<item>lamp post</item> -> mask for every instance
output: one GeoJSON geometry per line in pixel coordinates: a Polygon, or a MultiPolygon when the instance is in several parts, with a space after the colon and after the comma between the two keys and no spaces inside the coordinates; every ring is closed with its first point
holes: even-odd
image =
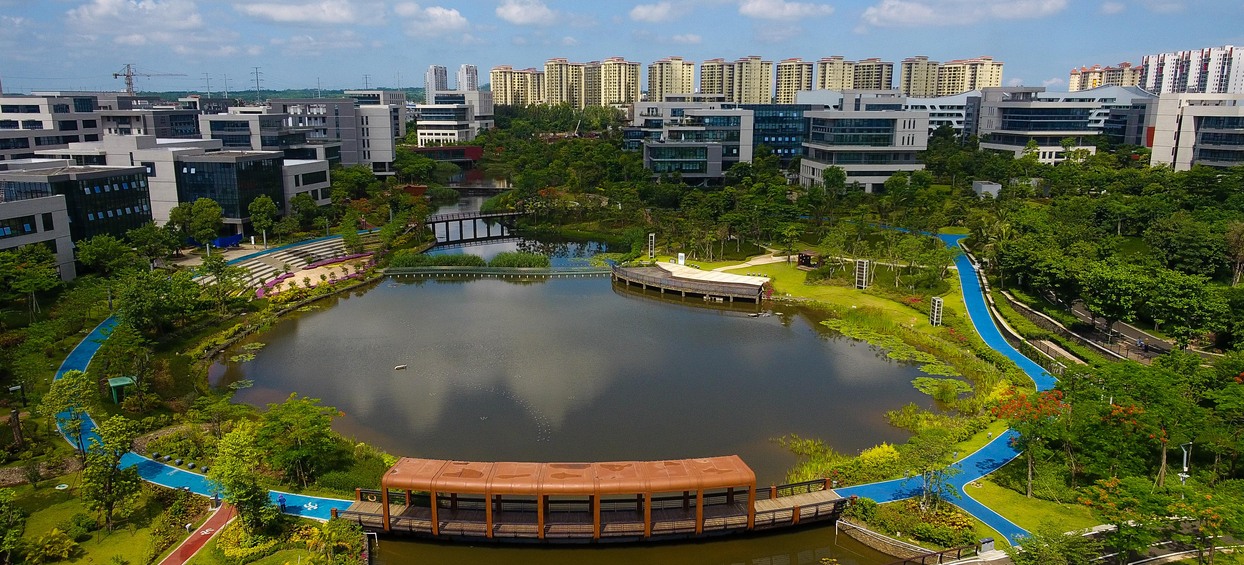
{"type": "Polygon", "coordinates": [[[10,386],[8,389],[9,392],[19,392],[20,394],[23,407],[27,405],[26,393],[25,395],[24,385],[20,384],[16,384],[18,385],[10,386]]]}
{"type": "Polygon", "coordinates": [[[1180,445],[1183,455],[1182,471],[1177,475],[1180,479],[1181,485],[1185,484],[1186,479],[1190,477],[1188,473],[1189,467],[1189,458],[1191,450],[1192,442],[1188,442],[1180,445]]]}

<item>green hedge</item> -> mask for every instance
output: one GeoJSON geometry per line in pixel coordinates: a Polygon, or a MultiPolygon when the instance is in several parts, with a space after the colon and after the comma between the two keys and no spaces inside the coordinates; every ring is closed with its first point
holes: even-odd
{"type": "Polygon", "coordinates": [[[527,252],[503,252],[496,255],[487,265],[491,267],[506,268],[550,268],[550,260],[548,256],[542,254],[527,252]]]}
{"type": "Polygon", "coordinates": [[[430,255],[407,249],[394,252],[388,266],[396,268],[409,268],[439,266],[472,267],[484,267],[488,264],[482,257],[475,255],[463,254],[430,255]]]}

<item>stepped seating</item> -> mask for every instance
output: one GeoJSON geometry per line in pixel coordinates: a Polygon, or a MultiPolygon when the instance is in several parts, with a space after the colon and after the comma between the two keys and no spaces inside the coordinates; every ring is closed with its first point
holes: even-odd
{"type": "MultiPolygon", "coordinates": [[[[232,264],[246,270],[241,285],[246,288],[255,288],[285,272],[286,265],[296,272],[306,265],[319,260],[335,257],[347,254],[341,238],[332,238],[269,252],[258,256],[247,258],[232,264]]],[[[202,277],[198,279],[202,284],[212,283],[213,277],[202,277]]]]}

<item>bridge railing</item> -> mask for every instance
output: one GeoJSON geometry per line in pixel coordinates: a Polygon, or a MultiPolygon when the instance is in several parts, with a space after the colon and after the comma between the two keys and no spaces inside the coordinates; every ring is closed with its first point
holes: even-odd
{"type": "Polygon", "coordinates": [[[451,221],[483,219],[505,217],[516,217],[526,214],[523,212],[491,212],[487,213],[477,212],[461,212],[463,213],[441,214],[428,216],[423,223],[428,224],[446,222],[451,221]]]}

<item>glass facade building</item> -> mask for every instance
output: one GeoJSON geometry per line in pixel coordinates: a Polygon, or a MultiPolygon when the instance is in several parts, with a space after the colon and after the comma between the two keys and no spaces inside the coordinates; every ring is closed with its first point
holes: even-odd
{"type": "Polygon", "coordinates": [[[235,152],[226,151],[179,159],[177,171],[178,202],[193,202],[200,198],[209,198],[220,204],[227,222],[240,223],[249,217],[249,205],[258,196],[267,195],[276,203],[279,209],[285,209],[282,184],[282,157],[277,153],[235,152]]]}
{"type": "Polygon", "coordinates": [[[53,169],[20,170],[0,173],[0,186],[6,203],[55,195],[64,195],[68,212],[70,236],[75,241],[106,234],[121,238],[129,231],[152,221],[150,195],[147,176],[143,167],[62,167],[53,169]]]}

